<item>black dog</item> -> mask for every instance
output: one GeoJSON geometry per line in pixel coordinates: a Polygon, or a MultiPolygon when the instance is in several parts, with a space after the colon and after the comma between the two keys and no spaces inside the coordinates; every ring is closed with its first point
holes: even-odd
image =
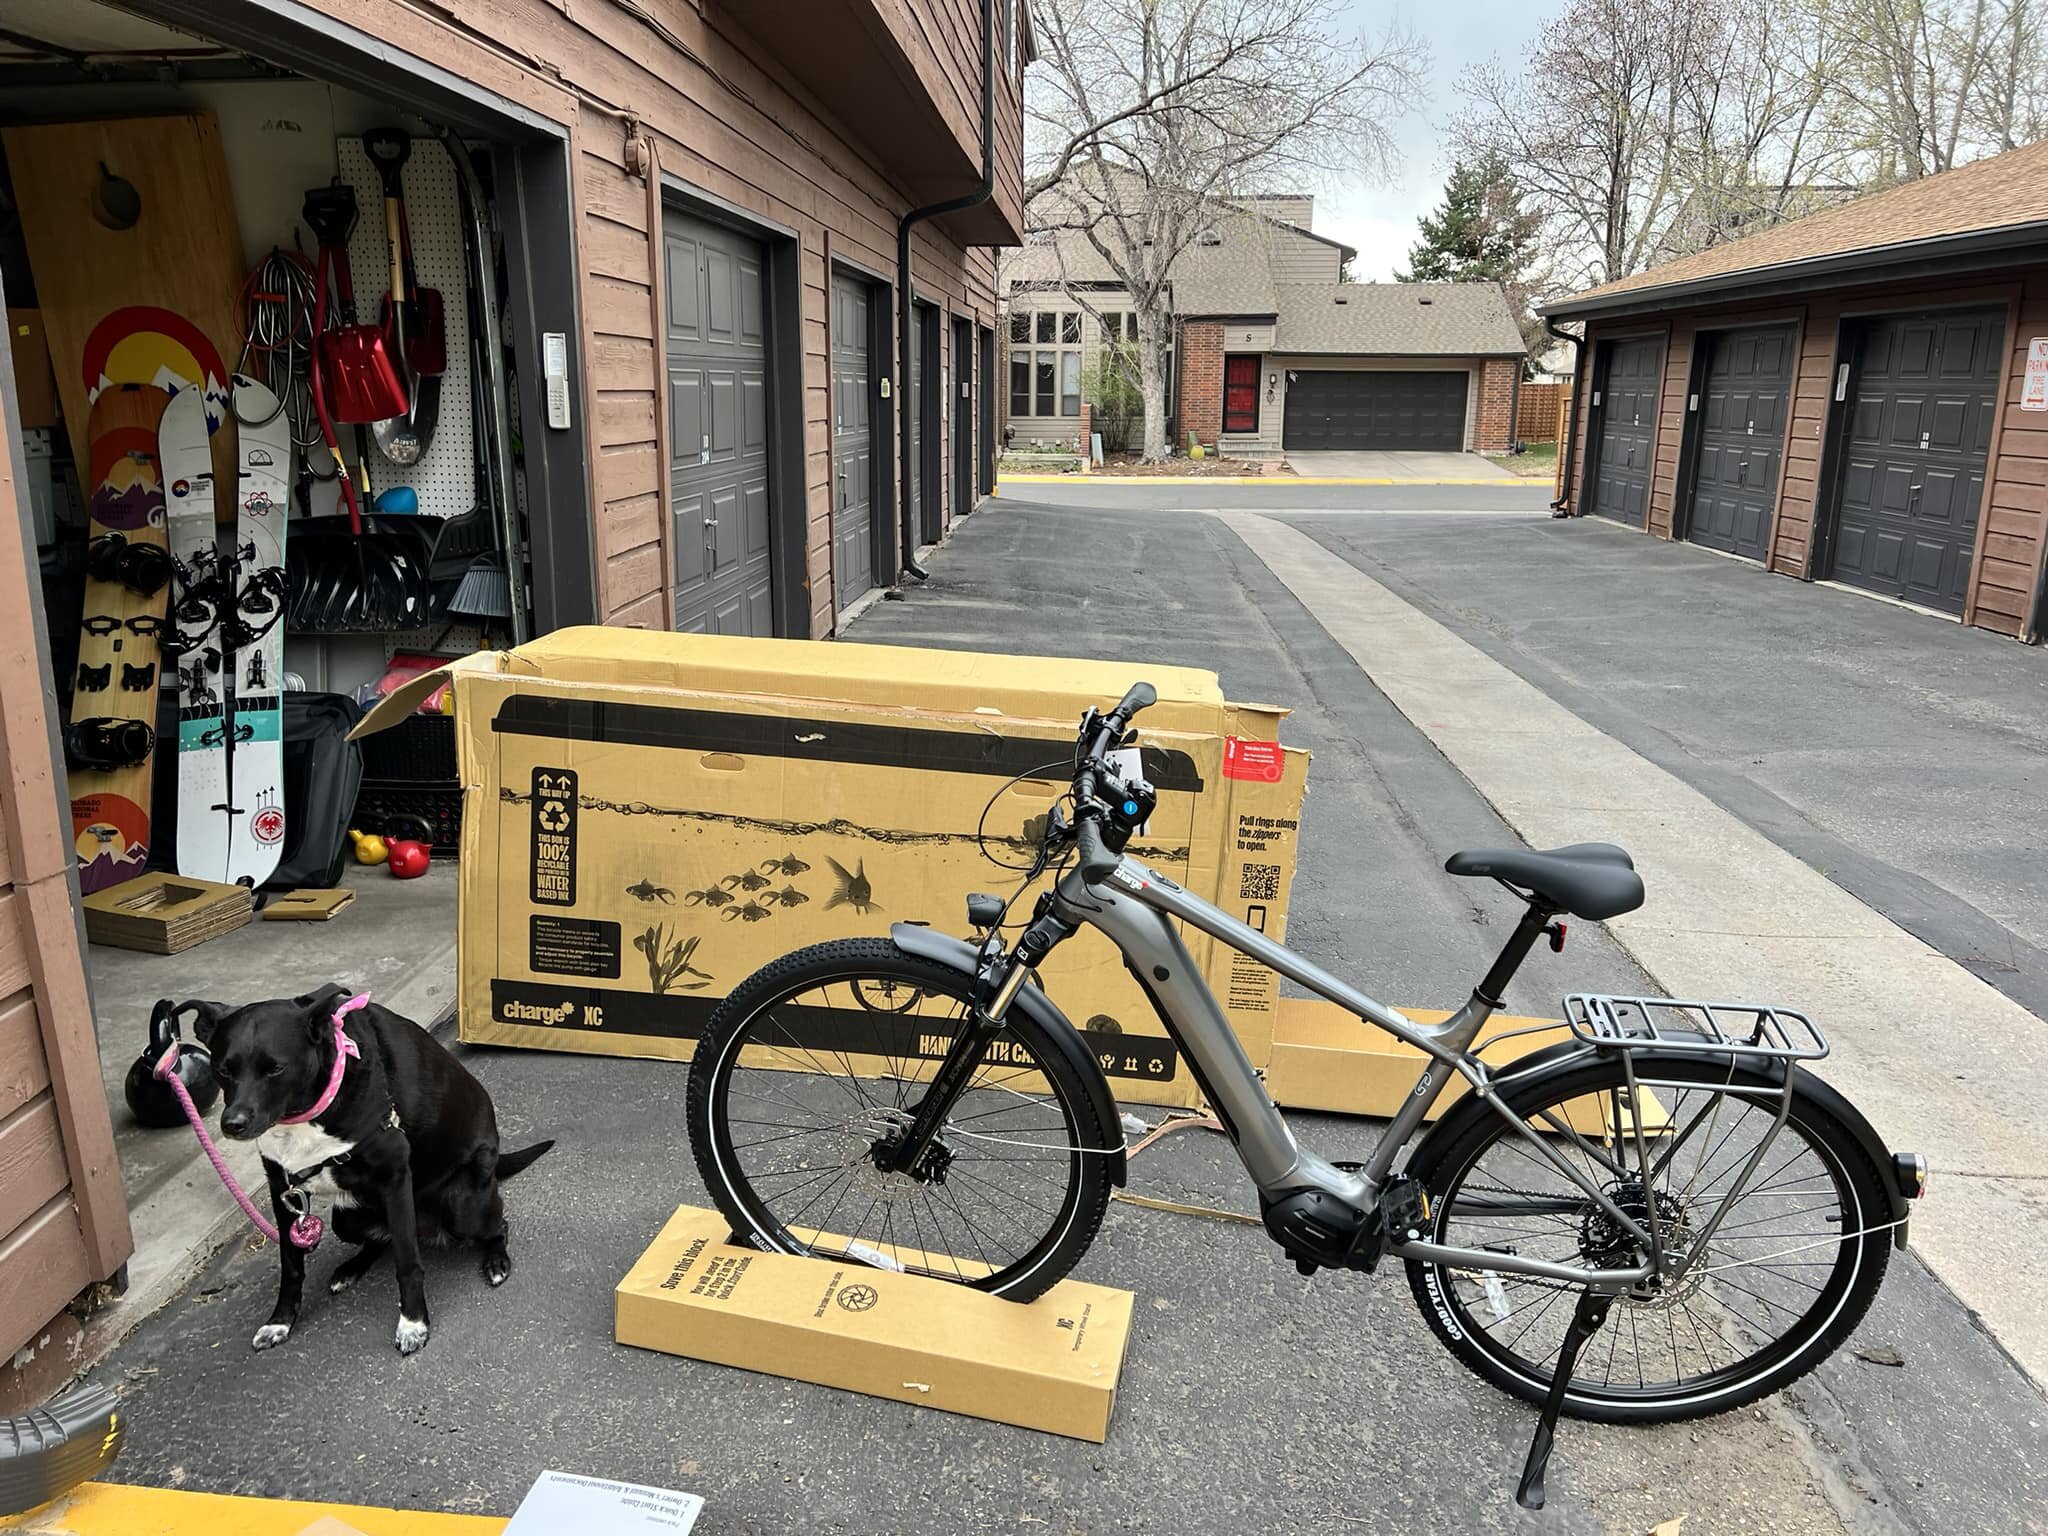
{"type": "Polygon", "coordinates": [[[337,1056],[334,1011],[351,994],[331,984],[307,995],[234,1007],[194,1002],[196,1036],[208,1048],[223,1095],[221,1129],[226,1136],[259,1144],[280,1237],[281,1278],[276,1310],[252,1340],[259,1351],[286,1340],[299,1314],[306,1254],[286,1235],[318,1187],[330,1184],[337,1199],[331,1226],[337,1236],[360,1247],[337,1269],[328,1289],[338,1294],[363,1275],[389,1246],[394,1255],[401,1298],[395,1343],[402,1354],[417,1352],[430,1335],[420,1250],[421,1240],[464,1241],[481,1248],[483,1277],[495,1288],[511,1271],[499,1182],[527,1167],[554,1144],[546,1140],[501,1157],[493,1105],[485,1090],[425,1029],[373,1003],[345,1015],[343,1029],[360,1056],[348,1058],[334,1099],[304,1124],[279,1123],[316,1106],[329,1086],[337,1056]]]}

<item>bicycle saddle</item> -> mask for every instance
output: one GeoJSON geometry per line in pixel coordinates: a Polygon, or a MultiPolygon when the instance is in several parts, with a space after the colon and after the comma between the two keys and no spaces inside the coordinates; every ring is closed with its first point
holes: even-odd
{"type": "Polygon", "coordinates": [[[1645,898],[1644,886],[1626,850],[1610,843],[1587,843],[1540,851],[1523,849],[1477,849],[1455,852],[1443,866],[1451,876],[1490,876],[1529,891],[1549,905],[1577,917],[1597,921],[1640,908],[1645,898]]]}

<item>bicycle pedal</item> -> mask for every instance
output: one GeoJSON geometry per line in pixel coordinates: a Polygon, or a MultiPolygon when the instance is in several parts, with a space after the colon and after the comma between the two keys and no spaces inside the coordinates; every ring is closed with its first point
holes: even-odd
{"type": "Polygon", "coordinates": [[[1391,1240],[1411,1242],[1423,1240],[1429,1232],[1432,1215],[1432,1206],[1427,1192],[1417,1180],[1405,1176],[1391,1180],[1380,1195],[1380,1209],[1383,1228],[1391,1240]]]}

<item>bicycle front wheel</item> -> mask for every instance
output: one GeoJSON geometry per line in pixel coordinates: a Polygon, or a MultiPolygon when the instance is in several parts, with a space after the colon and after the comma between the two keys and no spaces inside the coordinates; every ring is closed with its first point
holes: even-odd
{"type": "MultiPolygon", "coordinates": [[[[1683,1278],[1621,1292],[1604,1325],[1579,1356],[1564,1404],[1566,1414],[1606,1422],[1657,1423],[1704,1417],[1745,1405],[1799,1378],[1838,1348],[1863,1317],[1885,1274],[1891,1242],[1889,1201],[1881,1173],[1857,1136],[1794,1083],[1788,1119],[1774,1132],[1780,1104],[1776,1079],[1709,1059],[1642,1062],[1640,1136],[1620,1061],[1603,1057],[1503,1090],[1518,1119],[1641,1225],[1655,1219],[1667,1248],[1692,1255],[1683,1278]]],[[[1641,1262],[1637,1241],[1503,1117],[1488,1115],[1412,1172],[1432,1195],[1431,1238],[1436,1243],[1581,1267],[1632,1267],[1641,1262]]],[[[1542,1401],[1581,1287],[1505,1271],[1409,1261],[1410,1284],[1430,1328],[1470,1370],[1515,1396],[1542,1401]]]]}
{"type": "Polygon", "coordinates": [[[741,984],[716,1011],[696,1051],[688,1086],[689,1130],[698,1165],[714,1200],[735,1231],[770,1249],[916,1272],[1027,1302],[1068,1273],[1097,1233],[1109,1198],[1105,1152],[1122,1146],[1121,1129],[1104,1123],[1080,1071],[1021,1008],[1013,1008],[931,1145],[911,1171],[884,1171],[879,1160],[910,1127],[930,1079],[970,1015],[973,980],[954,970],[907,954],[886,940],[848,940],[819,945],[776,960],[741,984]]]}

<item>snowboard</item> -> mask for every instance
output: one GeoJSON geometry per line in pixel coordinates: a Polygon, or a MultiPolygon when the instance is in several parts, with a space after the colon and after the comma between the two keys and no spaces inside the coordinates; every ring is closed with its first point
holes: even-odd
{"type": "Polygon", "coordinates": [[[239,428],[235,600],[225,625],[233,656],[227,679],[232,736],[227,881],[260,888],[279,864],[287,824],[283,797],[282,678],[286,524],[292,483],[291,423],[271,389],[251,377],[235,377],[232,400],[239,428]]]}
{"type": "Polygon", "coordinates": [[[159,454],[166,495],[167,526],[174,576],[165,640],[166,665],[175,669],[178,706],[177,774],[178,796],[176,867],[186,877],[222,882],[227,864],[228,750],[221,628],[226,608],[223,592],[230,573],[227,549],[221,548],[205,391],[189,385],[173,393],[159,428],[159,454]]]}
{"type": "MultiPolygon", "coordinates": [[[[169,595],[168,582],[147,593],[118,576],[89,574],[85,587],[78,661],[67,739],[73,834],[81,890],[88,895],[144,873],[151,837],[149,813],[158,689],[159,638],[169,595]],[[72,753],[75,739],[123,728],[143,743],[143,750],[116,766],[90,766],[72,753]]],[[[159,562],[168,554],[164,490],[158,460],[158,429],[168,401],[164,391],[151,385],[111,384],[99,391],[88,416],[89,562],[142,571],[152,549],[159,562]]]]}

